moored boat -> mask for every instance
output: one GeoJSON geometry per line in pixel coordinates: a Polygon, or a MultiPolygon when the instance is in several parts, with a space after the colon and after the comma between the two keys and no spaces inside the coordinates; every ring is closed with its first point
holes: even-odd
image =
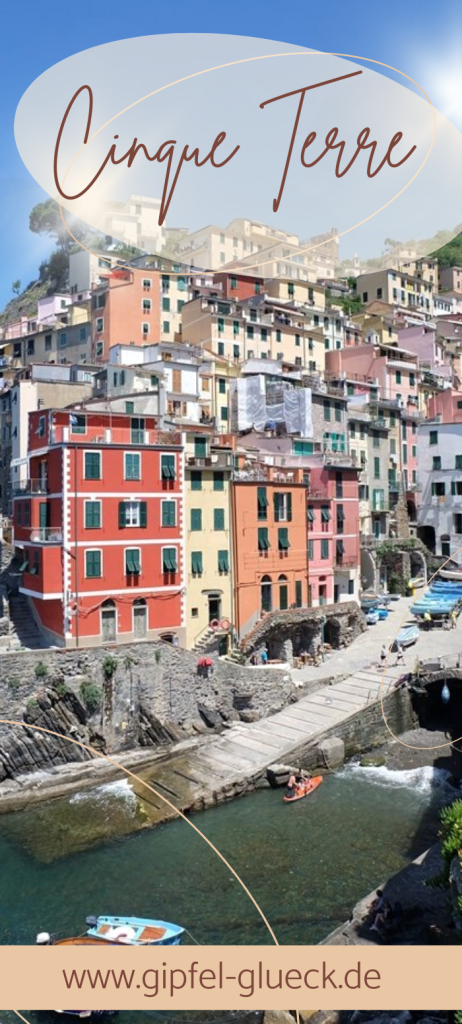
{"type": "MultiPolygon", "coordinates": [[[[131,917],[101,916],[95,917],[86,918],[86,923],[89,927],[82,935],[58,939],[48,933],[40,933],[37,937],[37,944],[60,945],[97,945],[106,944],[117,945],[121,944],[139,946],[144,945],[155,946],[176,945],[180,943],[184,929],[178,925],[160,920],[131,917]]],[[[76,1014],[84,1011],[68,1011],[76,1014]]]]}
{"type": "Polygon", "coordinates": [[[407,647],[415,643],[418,639],[420,634],[418,626],[410,626],[400,628],[394,643],[394,650],[399,646],[403,647],[407,647]]]}
{"type": "Polygon", "coordinates": [[[440,569],[438,575],[444,580],[448,580],[461,583],[462,585],[462,569],[456,569],[452,570],[440,569]]]}

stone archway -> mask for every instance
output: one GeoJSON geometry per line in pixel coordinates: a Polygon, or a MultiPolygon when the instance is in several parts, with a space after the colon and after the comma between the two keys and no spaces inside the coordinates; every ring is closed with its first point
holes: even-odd
{"type": "Polygon", "coordinates": [[[366,548],[362,548],[360,555],[361,561],[360,565],[361,569],[361,587],[364,591],[377,589],[377,582],[378,570],[375,555],[366,548]]]}

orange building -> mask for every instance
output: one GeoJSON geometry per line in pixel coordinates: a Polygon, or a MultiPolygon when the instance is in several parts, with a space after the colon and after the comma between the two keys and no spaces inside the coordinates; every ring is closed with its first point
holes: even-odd
{"type": "Polygon", "coordinates": [[[231,489],[234,579],[235,628],[239,638],[245,636],[264,612],[308,606],[307,514],[307,489],[302,470],[292,470],[286,474],[279,468],[260,466],[259,479],[245,479],[245,472],[240,476],[237,470],[231,489]]]}

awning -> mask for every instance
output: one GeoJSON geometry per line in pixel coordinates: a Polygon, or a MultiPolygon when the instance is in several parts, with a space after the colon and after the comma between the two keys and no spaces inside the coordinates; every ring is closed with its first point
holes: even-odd
{"type": "Polygon", "coordinates": [[[227,550],[223,550],[218,552],[218,566],[219,572],[229,572],[229,556],[227,550]]]}
{"type": "Polygon", "coordinates": [[[315,513],[314,508],[310,507],[309,506],[307,513],[308,520],[313,523],[315,519],[315,513]]]}
{"type": "Polygon", "coordinates": [[[163,566],[164,572],[171,572],[173,573],[177,571],[176,549],[165,549],[163,555],[163,566]]]}
{"type": "Polygon", "coordinates": [[[288,532],[288,528],[280,528],[278,532],[278,542],[279,550],[288,550],[290,546],[289,541],[288,532]]]}
{"type": "Polygon", "coordinates": [[[321,518],[322,522],[327,522],[331,519],[331,515],[330,511],[328,507],[322,507],[321,510],[321,518]]]}
{"type": "MultiPolygon", "coordinates": [[[[203,570],[203,561],[202,552],[191,552],[191,566],[193,574],[202,574],[203,570]]],[[[164,556],[164,565],[165,563],[165,554],[164,556]]]]}
{"type": "Polygon", "coordinates": [[[133,551],[131,552],[127,552],[126,557],[126,562],[127,572],[131,574],[140,574],[140,555],[138,551],[133,551]]]}
{"type": "Polygon", "coordinates": [[[270,546],[268,536],[267,529],[261,530],[259,528],[258,537],[258,546],[259,550],[268,550],[270,546]]]}

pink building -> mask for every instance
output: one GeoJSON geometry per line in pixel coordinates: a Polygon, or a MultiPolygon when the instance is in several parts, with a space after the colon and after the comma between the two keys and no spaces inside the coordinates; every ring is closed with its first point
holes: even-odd
{"type": "Polygon", "coordinates": [[[391,400],[400,400],[405,406],[408,402],[418,406],[418,386],[420,378],[418,359],[414,352],[394,345],[372,344],[326,352],[326,371],[336,374],[346,373],[348,380],[362,380],[376,385],[380,390],[380,397],[391,400]]]}
{"type": "Polygon", "coordinates": [[[360,559],[358,522],[359,518],[358,471],[350,465],[321,463],[316,464],[311,464],[309,469],[310,487],[308,495],[308,533],[309,581],[311,589],[311,602],[314,606],[326,603],[357,599],[360,585],[359,566],[360,559]]]}
{"type": "Polygon", "coordinates": [[[462,392],[448,389],[428,399],[428,419],[433,420],[440,417],[443,423],[458,423],[462,422],[462,392]]]}

